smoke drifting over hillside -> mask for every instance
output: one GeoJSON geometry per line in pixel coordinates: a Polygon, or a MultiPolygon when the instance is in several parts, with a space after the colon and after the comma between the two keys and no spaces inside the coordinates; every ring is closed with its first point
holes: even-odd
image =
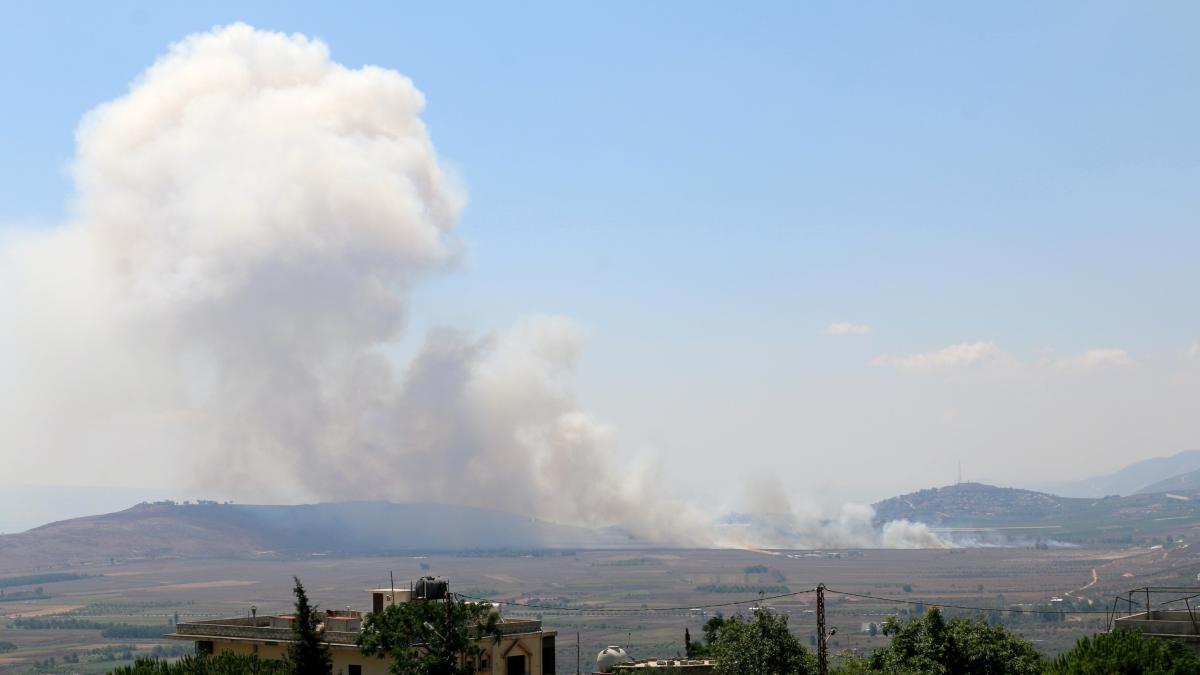
{"type": "MultiPolygon", "coordinates": [[[[78,130],[73,218],[57,230],[10,233],[0,246],[0,443],[8,471],[46,481],[45,467],[62,466],[54,481],[195,484],[246,501],[369,499],[424,500],[488,506],[565,522],[622,526],[637,535],[688,544],[714,543],[706,519],[662,498],[644,477],[611,470],[605,429],[577,408],[571,377],[580,347],[580,334],[566,318],[536,317],[481,339],[446,330],[433,333],[412,363],[398,367],[386,352],[404,333],[409,290],[424,277],[454,265],[456,244],[451,233],[464,198],[444,173],[420,116],[424,98],[406,77],[379,67],[350,69],[333,62],[321,42],[235,25],[186,38],[138,78],[126,95],[89,112],[78,130]]],[[[861,529],[844,542],[887,541],[861,529]]],[[[824,530],[822,542],[839,537],[837,528],[824,530]]]]}

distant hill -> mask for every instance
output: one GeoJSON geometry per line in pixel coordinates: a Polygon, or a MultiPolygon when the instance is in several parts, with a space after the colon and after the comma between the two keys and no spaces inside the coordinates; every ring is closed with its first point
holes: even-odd
{"type": "Polygon", "coordinates": [[[1200,490],[1200,469],[1174,476],[1170,478],[1153,483],[1138,490],[1138,494],[1148,494],[1165,492],[1196,491],[1200,490]]]}
{"type": "Polygon", "coordinates": [[[156,503],[139,505],[119,512],[56,522],[18,534],[0,535],[0,570],[90,561],[107,563],[111,559],[183,557],[191,558],[216,557],[253,558],[321,554],[358,555],[480,549],[593,548],[631,545],[628,537],[618,533],[561,525],[488,509],[437,504],[400,504],[385,502],[347,502],[284,506],[156,503]]]}
{"type": "Polygon", "coordinates": [[[51,522],[121,510],[139,502],[157,501],[171,498],[180,499],[191,499],[197,495],[161,490],[129,488],[71,485],[73,486],[0,483],[0,534],[20,532],[51,522]]]}
{"type": "Polygon", "coordinates": [[[969,531],[985,537],[1042,538],[1082,544],[1095,543],[1115,544],[1143,542],[1166,533],[1200,527],[1200,490],[1101,498],[1070,498],[1028,490],[998,487],[977,483],[964,484],[928,489],[884,500],[874,504],[877,524],[900,519],[918,521],[949,531],[969,531]]]}
{"type": "Polygon", "coordinates": [[[1153,458],[1136,462],[1109,474],[1078,480],[1030,483],[1024,486],[1040,491],[1066,497],[1102,497],[1110,495],[1132,495],[1151,485],[1183,474],[1200,471],[1200,449],[1183,451],[1171,456],[1153,458]]]}
{"type": "Polygon", "coordinates": [[[1076,501],[1030,490],[999,487],[978,483],[964,483],[940,488],[932,488],[891,498],[874,504],[876,519],[881,525],[885,521],[904,519],[923,522],[932,526],[967,526],[977,524],[997,524],[1039,522],[1063,513],[1063,504],[1076,501]]]}

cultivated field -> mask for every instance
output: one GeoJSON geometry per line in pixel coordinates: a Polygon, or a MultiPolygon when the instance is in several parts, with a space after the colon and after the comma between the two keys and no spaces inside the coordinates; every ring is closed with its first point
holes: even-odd
{"type": "MultiPolygon", "coordinates": [[[[400,586],[423,573],[447,576],[455,592],[534,606],[505,606],[506,616],[541,616],[547,629],[558,630],[559,672],[575,672],[577,632],[585,673],[600,647],[620,643],[636,657],[667,656],[682,652],[685,626],[699,640],[702,623],[716,612],[735,613],[740,607],[690,609],[708,605],[754,599],[762,588],[767,596],[807,590],[822,582],[832,589],[917,602],[1003,608],[1066,607],[1103,610],[1113,593],[1148,584],[1195,584],[1200,559],[1186,547],[1173,549],[967,549],[906,551],[772,552],[722,550],[547,551],[534,553],[482,552],[405,557],[343,558],[319,557],[291,560],[158,560],[50,570],[93,575],[81,579],[43,583],[41,594],[29,598],[35,587],[8,588],[0,603],[0,643],[12,642],[17,649],[0,654],[0,673],[55,672],[99,673],[140,653],[177,653],[189,645],[160,640],[105,637],[102,628],[122,624],[164,628],[177,619],[245,615],[253,604],[261,614],[287,610],[293,575],[299,576],[315,601],[325,608],[367,608],[367,588],[387,586],[390,570],[400,586]],[[20,618],[56,622],[20,627],[20,618]],[[618,613],[597,611],[617,608],[634,611],[618,613]]],[[[834,650],[869,650],[886,639],[863,632],[862,626],[917,607],[828,593],[828,624],[839,629],[831,643],[834,650]]],[[[1080,636],[1104,629],[1104,614],[1070,616],[1063,620],[1006,613],[993,615],[1034,640],[1048,653],[1063,649],[1080,636]]],[[[815,629],[815,596],[810,593],[763,602],[790,615],[793,631],[807,644],[815,629]]],[[[21,574],[40,574],[47,570],[23,570],[21,574]]]]}

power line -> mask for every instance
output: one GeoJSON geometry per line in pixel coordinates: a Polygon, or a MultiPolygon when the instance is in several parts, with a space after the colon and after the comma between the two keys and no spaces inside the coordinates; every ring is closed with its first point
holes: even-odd
{"type": "MultiPolygon", "coordinates": [[[[611,613],[660,612],[685,611],[699,609],[709,609],[741,605],[757,602],[776,600],[814,593],[818,590],[814,588],[783,594],[751,598],[718,603],[672,607],[617,608],[607,607],[558,607],[475,597],[456,593],[458,597],[469,600],[547,611],[611,613]]],[[[849,592],[826,587],[825,591],[839,595],[912,606],[920,605],[981,612],[1007,612],[1013,614],[1071,615],[1110,614],[1108,610],[1047,610],[1012,607],[1003,608],[971,606],[917,599],[904,599],[849,592]]]]}
{"type": "Polygon", "coordinates": [[[998,608],[976,607],[920,600],[911,600],[854,593],[826,587],[825,591],[841,595],[907,605],[920,605],[985,612],[1001,612],[1039,614],[1073,615],[1082,614],[1110,614],[1105,610],[1042,610],[1018,608],[998,608]]]}
{"type": "Polygon", "coordinates": [[[758,597],[721,603],[717,603],[674,607],[616,608],[594,607],[557,607],[479,598],[455,593],[459,597],[465,599],[496,604],[522,607],[540,610],[615,613],[684,611],[696,609],[707,609],[725,607],[779,599],[814,593],[816,588],[770,596],[758,597]]]}

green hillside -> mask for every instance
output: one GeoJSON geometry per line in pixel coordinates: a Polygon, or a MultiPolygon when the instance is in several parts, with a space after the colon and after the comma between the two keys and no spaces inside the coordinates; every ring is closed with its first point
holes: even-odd
{"type": "Polygon", "coordinates": [[[975,482],[928,489],[884,500],[874,505],[877,524],[900,519],[923,522],[933,527],[951,531],[976,532],[982,535],[1015,538],[1048,539],[1079,544],[1100,543],[1147,543],[1195,527],[1200,528],[1200,492],[1140,494],[1125,497],[1085,498],[1068,498],[1027,490],[996,487],[975,482]]]}

